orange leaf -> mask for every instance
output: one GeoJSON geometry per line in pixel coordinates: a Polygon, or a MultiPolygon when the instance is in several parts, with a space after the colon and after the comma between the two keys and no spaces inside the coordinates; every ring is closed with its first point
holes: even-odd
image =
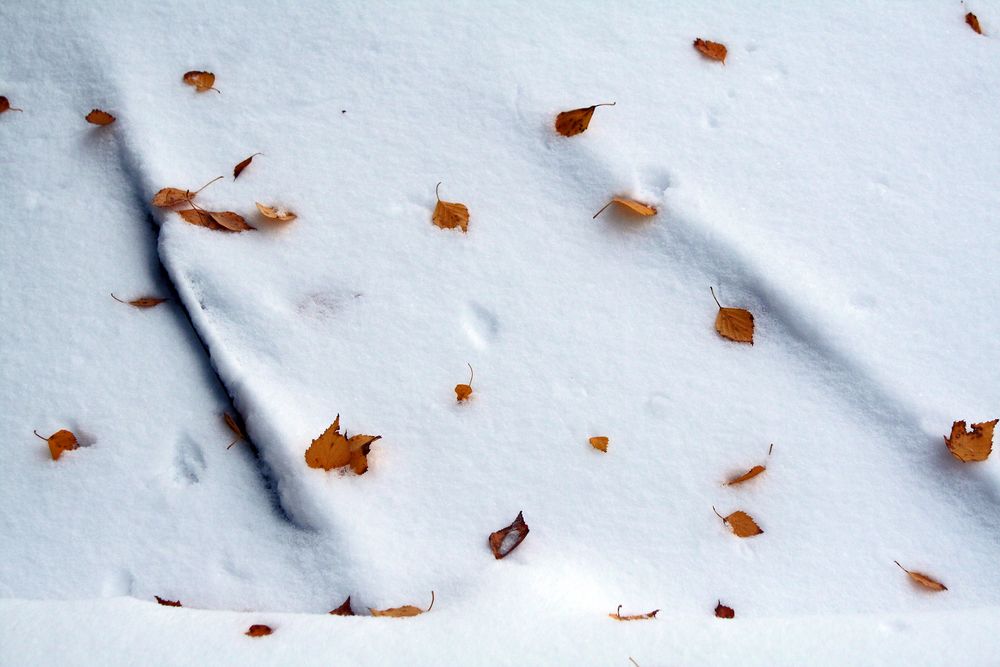
{"type": "Polygon", "coordinates": [[[177,607],[182,607],[181,601],[174,601],[167,599],[161,598],[160,596],[154,595],[154,597],[159,604],[164,606],[177,607]]]}
{"type": "Polygon", "coordinates": [[[435,191],[437,199],[437,203],[432,218],[432,222],[437,226],[444,229],[450,229],[458,227],[464,232],[467,232],[469,219],[469,213],[468,209],[464,204],[444,201],[438,196],[438,190],[441,183],[439,182],[436,187],[435,191]]]}
{"type": "Polygon", "coordinates": [[[992,441],[995,427],[1000,420],[995,419],[991,421],[971,425],[971,432],[966,431],[966,421],[957,421],[953,423],[951,437],[944,438],[947,448],[955,457],[964,462],[983,461],[989,457],[992,449],[992,441]]]}
{"type": "Polygon", "coordinates": [[[257,208],[262,215],[271,220],[278,220],[284,222],[289,222],[294,220],[298,217],[296,214],[283,208],[267,206],[259,202],[255,202],[257,208]]]}
{"type": "Polygon", "coordinates": [[[720,599],[715,610],[715,616],[719,618],[730,619],[735,618],[735,613],[733,608],[727,606],[722,604],[720,599]]]}
{"type": "Polygon", "coordinates": [[[271,627],[261,624],[255,624],[250,626],[245,635],[252,637],[260,637],[270,635],[273,631],[271,627]]]}
{"type": "Polygon", "coordinates": [[[76,436],[69,430],[62,429],[47,438],[43,437],[34,430],[34,434],[41,439],[47,441],[52,460],[58,460],[63,452],[77,449],[79,446],[76,436]]]}
{"type": "Polygon", "coordinates": [[[182,203],[191,203],[191,200],[199,193],[213,183],[222,178],[222,175],[210,181],[194,192],[177,188],[163,188],[155,194],[152,200],[152,205],[163,208],[169,208],[182,203]]]}
{"type": "Polygon", "coordinates": [[[714,288],[710,288],[713,296],[719,308],[715,324],[716,331],[723,337],[733,341],[753,344],[754,324],[754,317],[749,311],[740,308],[722,307],[714,293],[714,288]]]}
{"type": "Polygon", "coordinates": [[[755,465],[745,473],[729,480],[726,484],[730,486],[739,484],[753,478],[762,473],[767,469],[762,465],[755,465]]]}
{"type": "Polygon", "coordinates": [[[255,229],[248,225],[243,217],[233,212],[227,211],[221,212],[208,212],[214,221],[229,231],[234,232],[251,231],[255,229]]]}
{"type": "Polygon", "coordinates": [[[726,46],[720,43],[704,40],[699,38],[694,40],[693,46],[704,56],[711,59],[725,63],[727,55],[727,50],[726,46]]]}
{"type": "Polygon", "coordinates": [[[567,137],[576,135],[581,133],[588,129],[590,121],[597,106],[614,106],[616,102],[596,104],[589,107],[576,109],[559,113],[555,120],[555,128],[558,133],[567,137]]]}
{"type": "Polygon", "coordinates": [[[625,198],[615,196],[596,213],[593,215],[592,219],[596,219],[603,211],[613,204],[617,205],[641,216],[653,216],[657,214],[657,210],[654,206],[643,203],[636,200],[625,198]]]}
{"type": "Polygon", "coordinates": [[[622,616],[620,612],[623,605],[619,605],[615,613],[609,613],[608,616],[613,619],[620,621],[624,621],[647,620],[655,618],[659,610],[657,609],[647,613],[622,616]]]}
{"type": "Polygon", "coordinates": [[[894,561],[897,566],[909,575],[912,580],[922,586],[934,591],[943,591],[948,590],[947,587],[934,579],[924,574],[917,572],[908,570],[896,561],[894,561]]]}
{"type": "Polygon", "coordinates": [[[148,297],[141,297],[127,302],[120,299],[111,292],[111,296],[118,302],[142,309],[154,307],[169,300],[168,298],[148,297]]]}
{"type": "Polygon", "coordinates": [[[470,369],[470,379],[468,384],[459,384],[455,386],[455,391],[458,403],[468,400],[473,393],[472,382],[474,378],[474,371],[470,364],[468,364],[470,369]]]}
{"type": "Polygon", "coordinates": [[[713,506],[713,511],[729,526],[733,533],[739,537],[744,538],[762,534],[764,531],[758,526],[750,515],[742,511],[736,511],[725,517],[721,517],[713,506]]]}
{"type": "Polygon", "coordinates": [[[89,123],[101,126],[105,126],[115,122],[116,118],[107,112],[97,109],[93,109],[85,118],[89,123]]]}
{"type": "Polygon", "coordinates": [[[491,549],[496,559],[502,559],[519,546],[529,532],[529,528],[523,518],[523,513],[520,511],[514,521],[508,526],[490,534],[488,541],[491,549]]]}
{"type": "Polygon", "coordinates": [[[321,468],[327,471],[349,465],[354,472],[359,475],[363,474],[368,470],[367,457],[372,443],[379,440],[382,436],[356,435],[349,438],[339,432],[339,414],[334,422],[326,431],[313,441],[305,453],[305,459],[308,465],[313,468],[321,468]]]}
{"type": "Polygon", "coordinates": [[[416,616],[429,611],[433,608],[435,597],[434,591],[432,591],[432,599],[430,605],[426,611],[412,605],[407,605],[399,607],[382,610],[378,610],[373,608],[369,608],[371,615],[377,617],[409,617],[416,616]]]}
{"type": "Polygon", "coordinates": [[[347,616],[354,616],[355,614],[351,607],[351,598],[349,595],[346,600],[338,607],[328,612],[330,615],[347,616]]]}
{"type": "Polygon", "coordinates": [[[204,92],[208,90],[216,90],[216,92],[221,92],[214,88],[215,77],[214,73],[201,71],[188,71],[183,76],[183,82],[188,85],[195,87],[197,92],[204,92]]]}
{"type": "Polygon", "coordinates": [[[965,16],[965,22],[969,25],[972,30],[981,35],[983,34],[979,21],[977,17],[974,13],[969,12],[965,16]]]}
{"type": "Polygon", "coordinates": [[[251,155],[240,162],[235,166],[233,172],[234,180],[238,177],[247,166],[249,166],[255,156],[260,155],[264,155],[259,152],[251,155]]]}
{"type": "Polygon", "coordinates": [[[597,436],[589,438],[589,442],[592,447],[596,449],[606,453],[608,448],[609,442],[609,438],[605,436],[597,436]]]}
{"type": "Polygon", "coordinates": [[[180,216],[187,222],[194,225],[199,226],[218,231],[230,231],[218,224],[207,211],[191,208],[177,211],[180,216]]]}
{"type": "Polygon", "coordinates": [[[225,423],[233,433],[235,437],[229,445],[227,445],[227,450],[235,444],[241,440],[245,439],[245,435],[242,429],[234,417],[233,417],[227,412],[223,412],[223,418],[225,423]]]}
{"type": "Polygon", "coordinates": [[[0,115],[8,110],[22,112],[23,110],[19,108],[12,107],[7,97],[3,96],[0,96],[0,115]]]}

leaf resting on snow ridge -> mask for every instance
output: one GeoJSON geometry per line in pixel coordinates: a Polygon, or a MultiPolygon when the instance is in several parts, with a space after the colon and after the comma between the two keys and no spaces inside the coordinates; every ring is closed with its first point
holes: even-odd
{"type": "Polygon", "coordinates": [[[514,521],[508,526],[490,534],[488,541],[491,549],[496,559],[502,559],[519,546],[529,532],[529,528],[523,518],[523,513],[520,511],[514,521]]]}
{"type": "Polygon", "coordinates": [[[235,165],[233,172],[234,181],[242,173],[245,168],[249,166],[255,156],[263,154],[259,152],[251,155],[235,165]]]}
{"type": "Polygon", "coordinates": [[[221,212],[209,212],[209,214],[215,222],[229,231],[234,232],[251,231],[255,229],[248,225],[243,217],[231,211],[223,211],[221,212]]]}
{"type": "Polygon", "coordinates": [[[631,212],[645,217],[657,215],[657,210],[654,206],[643,203],[633,199],[625,198],[615,196],[597,212],[593,215],[592,219],[596,219],[603,211],[613,204],[617,205],[631,212]]]}
{"type": "Polygon", "coordinates": [[[42,436],[35,431],[34,434],[41,439],[47,442],[52,460],[58,460],[61,456],[63,452],[77,449],[79,445],[77,438],[70,430],[61,429],[47,438],[42,436]]]}
{"type": "Polygon", "coordinates": [[[202,71],[188,71],[183,76],[183,82],[188,85],[195,87],[196,91],[200,93],[209,90],[216,90],[216,92],[221,92],[214,88],[215,77],[214,73],[202,71]]]}
{"type": "Polygon", "coordinates": [[[715,323],[715,327],[718,333],[725,338],[738,342],[743,342],[753,344],[754,324],[753,315],[747,310],[740,308],[722,307],[714,293],[714,288],[709,287],[719,309],[715,323]]]}
{"type": "Polygon", "coordinates": [[[351,598],[349,595],[342,604],[336,608],[328,612],[330,615],[347,616],[354,616],[355,614],[351,606],[351,598]]]}
{"type": "Polygon", "coordinates": [[[983,34],[979,21],[977,17],[974,13],[968,12],[965,17],[965,22],[969,25],[972,30],[981,35],[983,34]]]}
{"type": "Polygon", "coordinates": [[[155,600],[161,605],[165,606],[176,607],[182,607],[181,601],[176,601],[163,598],[157,595],[154,595],[155,600]]]}
{"type": "Polygon", "coordinates": [[[469,213],[468,209],[464,204],[453,202],[449,202],[441,200],[438,193],[440,184],[440,181],[435,188],[435,192],[437,199],[437,203],[432,216],[432,222],[437,226],[444,229],[461,228],[462,232],[467,232],[469,220],[469,213]]]}
{"type": "Polygon", "coordinates": [[[253,230],[240,215],[230,212],[211,212],[200,209],[185,209],[177,212],[188,223],[217,231],[236,232],[253,230]]]}
{"type": "Polygon", "coordinates": [[[723,520],[724,524],[728,525],[734,534],[741,538],[745,538],[761,534],[764,532],[755,522],[751,516],[745,512],[740,510],[736,511],[725,517],[722,517],[713,506],[713,510],[719,518],[723,520]]]}
{"type": "Polygon", "coordinates": [[[382,436],[362,435],[357,435],[349,437],[339,432],[339,414],[334,422],[326,431],[313,441],[305,453],[305,459],[308,465],[313,468],[321,468],[328,471],[350,465],[351,469],[358,475],[364,474],[368,470],[367,457],[372,443],[379,440],[382,436]]]}
{"type": "Polygon", "coordinates": [[[433,608],[435,597],[434,590],[430,593],[432,597],[430,605],[426,610],[424,610],[412,605],[406,605],[399,607],[391,608],[383,610],[378,610],[373,608],[369,608],[371,615],[378,617],[409,617],[416,616],[429,611],[433,608]]]}
{"type": "Polygon", "coordinates": [[[620,621],[626,621],[647,620],[655,618],[659,610],[659,608],[650,612],[639,614],[622,616],[620,612],[623,605],[619,605],[615,613],[609,613],[608,616],[613,619],[620,621]]]}
{"type": "Polygon", "coordinates": [[[906,572],[911,579],[922,586],[934,591],[943,591],[948,590],[946,586],[932,578],[924,574],[914,571],[906,570],[898,561],[894,561],[897,566],[905,572],[906,572]]]}
{"type": "Polygon", "coordinates": [[[955,457],[964,462],[985,461],[989,456],[992,449],[992,443],[995,427],[1000,420],[995,419],[991,421],[971,425],[971,432],[966,430],[966,421],[957,421],[953,423],[951,437],[944,438],[947,448],[955,457]]]}
{"type": "Polygon", "coordinates": [[[727,50],[726,46],[720,43],[710,41],[697,38],[693,44],[695,49],[704,56],[710,59],[725,63],[727,55],[727,50]]]}
{"type": "Polygon", "coordinates": [[[281,207],[274,207],[265,205],[259,202],[255,202],[257,208],[262,215],[266,218],[283,222],[289,222],[294,220],[298,217],[296,214],[281,207]]]}
{"type": "Polygon", "coordinates": [[[116,118],[110,114],[102,110],[97,109],[93,109],[85,118],[88,123],[100,126],[105,126],[115,122],[116,118]]]}
{"type": "Polygon", "coordinates": [[[730,486],[740,484],[762,473],[767,469],[762,465],[755,465],[745,473],[727,481],[725,485],[730,486]]]}
{"type": "Polygon", "coordinates": [[[255,624],[250,626],[245,635],[252,637],[260,637],[270,635],[273,631],[271,627],[263,624],[255,624]]]}
{"type": "Polygon", "coordinates": [[[605,453],[607,452],[609,443],[609,438],[605,436],[597,436],[589,438],[589,443],[593,448],[605,453]]]}
{"type": "Polygon", "coordinates": [[[722,604],[720,599],[715,610],[715,616],[719,618],[731,619],[735,617],[735,613],[733,608],[727,606],[722,604]]]}
{"type": "Polygon", "coordinates": [[[199,193],[213,183],[221,179],[223,176],[219,176],[204,185],[196,191],[183,190],[170,187],[162,189],[155,194],[152,200],[152,204],[157,207],[164,208],[169,208],[184,203],[188,203],[192,205],[191,200],[199,193]]]}
{"type": "Polygon", "coordinates": [[[595,104],[589,107],[570,110],[559,113],[555,120],[555,128],[560,135],[568,137],[576,135],[581,133],[588,129],[590,121],[597,106],[614,106],[616,102],[595,104]]]}
{"type": "Polygon", "coordinates": [[[227,446],[227,450],[235,444],[246,437],[241,427],[234,417],[227,412],[223,412],[223,419],[226,425],[234,434],[234,438],[227,446]]]}

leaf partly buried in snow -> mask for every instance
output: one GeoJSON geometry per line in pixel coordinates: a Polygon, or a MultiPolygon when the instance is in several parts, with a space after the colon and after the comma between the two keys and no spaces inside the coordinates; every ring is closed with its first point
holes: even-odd
{"type": "Polygon", "coordinates": [[[893,561],[901,569],[907,573],[912,580],[924,587],[934,591],[943,591],[948,590],[946,586],[934,579],[922,573],[908,570],[901,565],[898,561],[893,561]]]}
{"type": "Polygon", "coordinates": [[[112,115],[102,110],[97,109],[93,109],[85,118],[87,122],[96,125],[105,126],[115,122],[116,118],[112,115]]]}
{"type": "Polygon", "coordinates": [[[313,468],[320,468],[328,471],[350,465],[351,469],[358,475],[364,474],[368,470],[367,457],[372,443],[379,440],[382,436],[358,435],[349,437],[339,432],[339,414],[334,422],[326,431],[313,441],[305,453],[305,459],[308,465],[313,468]]]}
{"type": "Polygon", "coordinates": [[[35,431],[34,434],[41,439],[47,442],[52,460],[58,460],[61,456],[63,452],[77,449],[79,445],[77,438],[70,430],[61,429],[47,438],[42,436],[35,431]]]}
{"type": "Polygon", "coordinates": [[[992,443],[995,427],[1000,420],[995,419],[990,421],[971,425],[971,431],[966,431],[966,421],[957,421],[953,423],[951,437],[944,438],[946,446],[953,456],[964,462],[985,461],[989,456],[992,449],[992,443]]]}
{"type": "Polygon", "coordinates": [[[245,168],[249,166],[255,156],[261,155],[263,154],[258,152],[253,154],[236,164],[234,168],[233,173],[234,181],[242,173],[245,168]]]}
{"type": "Polygon", "coordinates": [[[154,597],[159,604],[164,606],[177,607],[182,607],[181,601],[175,601],[163,598],[159,597],[161,596],[154,595],[154,597]]]}
{"type": "Polygon", "coordinates": [[[707,58],[725,63],[727,55],[727,50],[726,46],[720,43],[704,40],[699,38],[694,40],[694,48],[707,58]]]}
{"type": "Polygon", "coordinates": [[[655,618],[659,610],[659,608],[650,612],[624,616],[620,613],[623,605],[619,605],[615,613],[609,613],[608,616],[613,619],[620,621],[625,621],[648,620],[655,618]]]}
{"type": "Polygon", "coordinates": [[[435,192],[437,199],[437,203],[432,216],[432,222],[437,226],[444,229],[460,228],[463,232],[467,232],[469,220],[469,213],[468,209],[464,204],[444,201],[440,199],[438,192],[441,183],[439,182],[435,188],[435,192]]]}
{"type": "Polygon", "coordinates": [[[740,510],[736,511],[725,517],[722,517],[713,506],[713,510],[725,524],[729,526],[733,533],[740,538],[744,538],[762,534],[764,531],[758,526],[750,515],[745,512],[740,510]]]}
{"type": "Polygon", "coordinates": [[[609,443],[609,438],[605,436],[597,436],[589,438],[589,443],[593,448],[605,453],[607,452],[609,443]]]}
{"type": "Polygon", "coordinates": [[[514,521],[508,526],[490,534],[488,541],[491,549],[496,559],[502,559],[515,549],[525,538],[530,530],[523,518],[523,513],[520,511],[514,521]]]}
{"type": "Polygon", "coordinates": [[[728,606],[722,604],[720,599],[715,610],[715,616],[719,618],[730,619],[734,618],[735,614],[734,609],[728,606]]]}
{"type": "Polygon", "coordinates": [[[234,435],[234,439],[227,445],[227,450],[235,444],[246,437],[240,425],[234,417],[227,412],[223,412],[223,418],[224,422],[234,435]]]}
{"type": "Polygon", "coordinates": [[[369,608],[371,615],[377,617],[409,617],[416,616],[429,611],[433,608],[435,597],[434,590],[431,593],[431,602],[428,608],[424,610],[412,605],[408,605],[382,610],[378,610],[373,608],[369,608]]]}
{"type": "Polygon", "coordinates": [[[710,288],[719,309],[715,323],[715,327],[718,333],[725,338],[738,342],[743,342],[753,344],[754,326],[754,317],[749,311],[740,308],[722,307],[714,293],[714,288],[710,288]]]}
{"type": "Polygon", "coordinates": [[[270,635],[273,631],[271,627],[263,624],[255,624],[250,626],[245,635],[252,637],[260,637],[270,635]]]}
{"type": "Polygon", "coordinates": [[[281,207],[274,207],[265,205],[259,202],[255,202],[257,208],[262,215],[266,218],[283,222],[289,222],[294,220],[298,217],[296,214],[281,207]]]}
{"type": "Polygon", "coordinates": [[[351,598],[349,595],[342,604],[336,608],[328,612],[330,615],[347,616],[354,616],[355,614],[351,606],[351,598]]]}
{"type": "Polygon", "coordinates": [[[972,30],[981,35],[983,34],[978,18],[974,13],[969,12],[965,16],[965,22],[969,25],[972,30]]]}
{"type": "Polygon", "coordinates": [[[19,108],[12,107],[7,97],[5,96],[0,96],[0,114],[1,114],[7,111],[13,111],[22,112],[23,110],[19,108]]]}
{"type": "Polygon", "coordinates": [[[610,206],[614,204],[626,210],[644,217],[653,216],[657,214],[657,210],[654,206],[637,201],[637,200],[615,196],[597,212],[593,216],[593,220],[597,217],[610,206]]]}
{"type": "Polygon", "coordinates": [[[766,470],[765,466],[761,465],[755,465],[745,473],[736,477],[732,478],[726,482],[727,486],[737,485],[755,477],[766,470]]]}
{"type": "Polygon", "coordinates": [[[576,109],[559,113],[555,120],[555,128],[559,134],[567,137],[582,133],[588,128],[596,107],[601,106],[614,106],[616,102],[598,104],[588,107],[576,109]]]}
{"type": "Polygon", "coordinates": [[[223,177],[219,176],[204,185],[196,191],[185,190],[170,187],[162,189],[155,194],[152,200],[152,204],[157,207],[164,208],[169,208],[184,203],[188,203],[192,205],[191,200],[199,193],[213,183],[223,177]]]}
{"type": "Polygon", "coordinates": [[[198,71],[188,71],[183,76],[183,82],[188,85],[195,87],[196,91],[200,93],[209,90],[216,90],[216,92],[221,92],[214,88],[215,76],[212,72],[198,71]]]}
{"type": "Polygon", "coordinates": [[[468,400],[473,393],[472,382],[474,378],[474,371],[470,364],[468,364],[470,369],[470,378],[468,384],[459,384],[455,386],[456,398],[458,402],[462,402],[468,400]]]}

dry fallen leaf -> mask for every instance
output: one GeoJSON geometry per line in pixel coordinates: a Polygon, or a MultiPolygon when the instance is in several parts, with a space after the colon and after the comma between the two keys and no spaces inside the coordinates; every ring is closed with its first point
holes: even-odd
{"type": "Polygon", "coordinates": [[[754,317],[749,311],[740,308],[722,307],[714,293],[714,288],[710,287],[711,293],[719,308],[715,324],[716,331],[723,337],[733,341],[753,344],[754,324],[754,317]]]}
{"type": "Polygon", "coordinates": [[[615,204],[641,216],[653,216],[657,214],[657,210],[654,206],[643,203],[632,199],[619,197],[614,197],[597,212],[593,215],[592,219],[596,219],[603,211],[613,204],[615,204]]]}
{"type": "Polygon", "coordinates": [[[735,613],[733,608],[727,606],[722,604],[720,599],[715,610],[715,616],[719,618],[731,619],[735,617],[735,613]]]}
{"type": "Polygon", "coordinates": [[[12,107],[7,97],[3,96],[0,96],[0,114],[1,114],[7,111],[15,111],[22,112],[23,110],[19,108],[12,107]]]}
{"type": "Polygon", "coordinates": [[[711,59],[725,63],[727,55],[727,50],[726,46],[720,43],[704,40],[699,38],[694,40],[693,46],[704,56],[711,59]]]}
{"type": "Polygon", "coordinates": [[[416,616],[429,611],[433,608],[435,597],[434,590],[431,594],[432,597],[430,605],[426,610],[424,610],[412,605],[406,605],[399,607],[382,610],[378,610],[373,608],[369,608],[371,615],[377,617],[409,617],[416,616]]]}
{"type": "Polygon", "coordinates": [[[249,166],[255,156],[264,155],[259,152],[251,155],[240,162],[234,167],[233,173],[234,181],[240,175],[247,166],[249,166]]]}
{"type": "Polygon", "coordinates": [[[745,473],[729,480],[726,483],[727,486],[736,485],[753,478],[762,473],[767,469],[762,465],[755,465],[745,473]]]}
{"type": "Polygon", "coordinates": [[[514,521],[508,526],[490,534],[488,541],[491,549],[496,559],[502,559],[515,549],[525,538],[530,530],[523,518],[523,513],[520,511],[514,521]]]}
{"type": "Polygon", "coordinates": [[[181,601],[175,601],[163,598],[159,597],[161,596],[154,595],[154,597],[159,604],[164,606],[177,607],[182,607],[181,601]]]}
{"type": "Polygon", "coordinates": [[[432,216],[432,222],[437,226],[444,229],[448,229],[459,227],[463,232],[467,232],[469,219],[469,213],[468,209],[464,204],[444,201],[440,199],[438,192],[441,183],[439,182],[435,188],[435,192],[437,199],[437,203],[432,216]]]}
{"type": "Polygon", "coordinates": [[[298,217],[296,214],[281,207],[274,207],[265,205],[259,202],[255,202],[257,208],[262,215],[267,218],[273,220],[278,220],[282,222],[289,222],[294,220],[298,217]]]}
{"type": "Polygon", "coordinates": [[[168,208],[175,206],[182,203],[187,203],[193,205],[191,201],[196,195],[213,183],[224,177],[219,176],[204,185],[196,191],[183,190],[170,187],[162,189],[155,194],[152,200],[152,204],[157,207],[168,208]]]}
{"type": "Polygon", "coordinates": [[[197,92],[204,92],[208,90],[216,90],[216,92],[221,92],[214,88],[215,77],[214,73],[201,71],[188,71],[183,76],[183,82],[188,85],[195,87],[197,92]]]}
{"type": "Polygon", "coordinates": [[[957,421],[953,423],[951,437],[944,437],[947,448],[955,457],[964,462],[983,461],[989,457],[992,449],[992,441],[995,427],[1000,420],[995,419],[991,421],[971,425],[971,432],[967,431],[965,421],[957,421]]]}
{"type": "Polygon", "coordinates": [[[101,126],[105,126],[115,122],[116,118],[107,112],[97,109],[93,109],[85,118],[89,123],[101,126]]]}
{"type": "Polygon", "coordinates": [[[974,13],[968,12],[965,17],[965,22],[969,25],[972,30],[981,35],[983,34],[979,21],[977,17],[974,13]]]}
{"type": "Polygon", "coordinates": [[[322,434],[311,443],[305,454],[305,459],[308,465],[313,468],[321,468],[327,471],[349,465],[354,472],[359,475],[364,474],[368,470],[367,457],[372,443],[379,440],[382,436],[356,435],[348,438],[345,434],[341,434],[339,430],[339,414],[332,425],[322,434]]]}
{"type": "Polygon", "coordinates": [[[231,443],[227,444],[227,449],[231,448],[232,446],[246,437],[242,429],[236,419],[227,412],[223,412],[223,419],[228,428],[232,431],[235,436],[231,443]]]}
{"type": "Polygon", "coordinates": [[[555,120],[555,128],[559,134],[567,137],[582,133],[587,130],[592,117],[596,108],[600,106],[613,106],[617,103],[614,102],[610,103],[600,103],[589,107],[576,109],[559,113],[555,120]]]}
{"type": "Polygon", "coordinates": [[[77,449],[79,446],[76,436],[69,430],[62,429],[47,438],[42,436],[35,431],[34,434],[41,439],[47,441],[49,448],[52,460],[58,460],[63,452],[77,449]]]}
{"type": "Polygon", "coordinates": [[[273,631],[271,627],[261,624],[255,624],[250,626],[245,635],[252,637],[260,637],[270,635],[273,631]]]}
{"type": "Polygon", "coordinates": [[[455,386],[455,390],[457,401],[462,402],[468,400],[473,393],[472,382],[474,378],[474,371],[470,364],[468,364],[470,369],[470,379],[468,384],[459,384],[455,386]]]}
{"type": "Polygon", "coordinates": [[[354,616],[355,614],[351,606],[351,598],[349,595],[344,602],[338,607],[328,612],[330,615],[347,616],[354,616]]]}
{"type": "Polygon", "coordinates": [[[762,534],[764,531],[758,526],[750,515],[745,512],[738,510],[723,518],[713,507],[712,509],[723,522],[729,526],[733,533],[739,537],[744,538],[762,534]]]}
{"type": "Polygon", "coordinates": [[[595,449],[599,450],[606,453],[608,449],[609,442],[609,438],[605,436],[597,436],[589,438],[589,442],[591,446],[595,449]]]}
{"type": "Polygon", "coordinates": [[[226,229],[232,232],[252,231],[254,228],[248,225],[243,217],[231,211],[225,211],[221,212],[208,212],[214,221],[226,229]]]}
{"type": "Polygon", "coordinates": [[[948,590],[947,587],[934,579],[924,574],[917,572],[908,570],[901,565],[898,561],[894,561],[897,566],[909,575],[910,578],[915,582],[933,591],[943,591],[948,590]]]}
{"type": "Polygon", "coordinates": [[[148,297],[142,297],[128,301],[123,301],[111,293],[111,296],[118,302],[142,309],[151,308],[169,300],[168,298],[148,297]]]}
{"type": "Polygon", "coordinates": [[[247,225],[243,217],[231,212],[211,212],[200,209],[193,208],[178,211],[179,215],[188,223],[218,231],[235,232],[249,231],[255,229],[247,225]]]}
{"type": "Polygon", "coordinates": [[[659,610],[659,608],[650,612],[639,614],[622,616],[620,612],[623,605],[619,605],[615,613],[609,613],[608,616],[613,619],[620,621],[625,621],[646,620],[655,618],[659,610]]]}

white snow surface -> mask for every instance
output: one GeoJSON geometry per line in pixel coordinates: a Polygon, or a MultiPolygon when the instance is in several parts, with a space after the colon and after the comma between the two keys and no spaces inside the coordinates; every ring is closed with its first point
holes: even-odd
{"type": "Polygon", "coordinates": [[[845,664],[989,664],[1000,651],[1000,463],[959,464],[941,442],[954,420],[981,421],[1000,417],[1000,247],[994,233],[1000,196],[1000,3],[612,3],[113,3],[91,6],[17,0],[0,6],[0,93],[25,112],[0,114],[0,191],[4,204],[0,433],[8,451],[0,477],[0,663],[12,664],[142,663],[154,649],[165,664],[327,663],[332,654],[356,664],[631,664],[845,664]],[[195,227],[147,203],[160,187],[195,188],[221,173],[228,177],[198,195],[204,207],[238,211],[260,230],[230,235],[195,227]],[[348,432],[379,434],[364,476],[310,469],[303,451],[338,415],[348,432]],[[709,284],[725,305],[749,308],[757,321],[753,347],[720,339],[709,284]],[[357,610],[426,603],[434,590],[434,610],[414,620],[323,616],[350,594],[357,610]],[[494,560],[485,539],[523,511],[531,533],[506,559],[494,560]],[[442,199],[464,202],[472,214],[467,235],[430,224],[439,180],[442,199]],[[558,111],[608,101],[581,136],[562,138],[551,127],[558,111]],[[87,446],[53,463],[31,429],[47,434],[72,428],[87,446]],[[658,215],[643,220],[612,209],[590,218],[614,194],[656,204],[658,215]],[[243,443],[226,451],[228,392],[260,456],[243,443]],[[739,540],[712,512],[752,514],[765,533],[739,540]],[[213,71],[221,93],[196,93],[179,80],[191,68],[213,71]],[[299,220],[274,226],[256,215],[253,201],[286,205],[299,220]],[[944,580],[949,591],[933,594],[910,582],[893,561],[944,580]],[[142,312],[112,301],[117,296],[174,295],[170,303],[142,312]],[[696,36],[727,44],[726,65],[704,59],[691,46],[696,36]],[[621,603],[625,614],[662,608],[657,620],[620,624],[605,617],[621,603]],[[89,127],[81,118],[95,105],[118,116],[109,128],[89,127]],[[240,633],[252,622],[271,622],[275,635],[253,641],[240,633]],[[458,405],[452,387],[466,380],[475,367],[473,400],[458,405]],[[57,647],[44,631],[55,616],[72,619],[57,647]],[[723,481],[759,463],[765,474],[734,488],[723,481]],[[147,602],[155,593],[196,609],[164,609],[147,602]],[[732,622],[711,616],[718,599],[737,609],[732,622]],[[987,35],[975,35],[962,19],[975,10],[987,35]],[[593,434],[611,438],[607,455],[587,445],[593,434]],[[235,182],[232,165],[263,151],[235,182]]]}

